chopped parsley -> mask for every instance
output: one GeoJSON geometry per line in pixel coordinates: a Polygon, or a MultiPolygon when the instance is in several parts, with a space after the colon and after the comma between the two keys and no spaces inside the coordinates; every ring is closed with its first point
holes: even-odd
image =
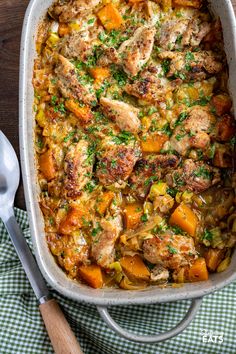
{"type": "Polygon", "coordinates": [[[170,127],[169,123],[166,123],[161,129],[162,132],[167,135],[170,136],[172,135],[172,131],[170,127]]]}
{"type": "Polygon", "coordinates": [[[185,56],[186,61],[191,61],[195,59],[194,55],[192,55],[194,54],[188,51],[185,56]]]}
{"type": "Polygon", "coordinates": [[[165,73],[163,74],[167,74],[169,72],[170,68],[170,60],[168,59],[164,59],[166,60],[163,60],[161,64],[163,72],[165,73]]]}
{"type": "Polygon", "coordinates": [[[183,37],[182,35],[178,35],[176,41],[177,44],[181,44],[183,37]]]}
{"type": "Polygon", "coordinates": [[[99,223],[97,223],[97,227],[92,229],[91,234],[94,238],[102,229],[99,223]]]}
{"type": "Polygon", "coordinates": [[[178,191],[177,189],[173,188],[167,188],[167,192],[170,196],[175,197],[178,191]]]}
{"type": "Polygon", "coordinates": [[[156,112],[157,112],[157,108],[155,107],[150,107],[147,113],[148,116],[149,114],[149,116],[156,112]]]}
{"type": "Polygon", "coordinates": [[[135,136],[131,133],[127,131],[121,131],[117,136],[113,136],[112,139],[113,142],[118,145],[123,144],[127,145],[129,142],[135,140],[135,136]]]}
{"type": "Polygon", "coordinates": [[[76,131],[73,131],[69,133],[63,140],[65,142],[67,142],[75,135],[76,131]]]}
{"type": "Polygon", "coordinates": [[[179,125],[188,117],[188,113],[186,112],[182,112],[179,116],[176,122],[175,123],[175,127],[179,125]]]}
{"type": "Polygon", "coordinates": [[[167,246],[169,253],[173,254],[177,254],[178,252],[175,248],[170,245],[167,245],[167,246]]]}
{"type": "Polygon", "coordinates": [[[113,77],[117,82],[120,87],[125,86],[127,82],[128,78],[126,73],[121,69],[114,68],[114,66],[112,66],[112,73],[113,77]]]}
{"type": "Polygon", "coordinates": [[[147,214],[143,214],[141,217],[141,221],[144,222],[145,222],[149,219],[148,218],[147,214]]]}
{"type": "Polygon", "coordinates": [[[84,190],[85,191],[89,192],[90,193],[94,192],[93,191],[97,186],[97,181],[93,179],[94,180],[92,180],[85,185],[84,190]]]}
{"type": "Polygon", "coordinates": [[[212,241],[213,237],[213,236],[212,232],[207,229],[205,229],[203,234],[202,236],[202,240],[212,241]]]}
{"type": "Polygon", "coordinates": [[[88,20],[87,24],[93,24],[95,22],[95,18],[92,18],[88,20]]]}
{"type": "Polygon", "coordinates": [[[197,170],[193,172],[194,176],[198,177],[202,177],[204,179],[211,179],[212,175],[212,174],[206,167],[202,166],[200,166],[197,170]]]}
{"type": "Polygon", "coordinates": [[[176,226],[172,226],[171,229],[175,234],[180,235],[178,234],[183,235],[184,232],[183,231],[180,227],[176,226]]]}
{"type": "Polygon", "coordinates": [[[154,181],[157,181],[158,179],[158,177],[156,176],[152,176],[148,178],[147,178],[144,183],[145,186],[150,186],[148,185],[154,181]]]}

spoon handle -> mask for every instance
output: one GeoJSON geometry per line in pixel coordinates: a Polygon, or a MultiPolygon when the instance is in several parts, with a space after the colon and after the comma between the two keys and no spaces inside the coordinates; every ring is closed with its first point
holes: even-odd
{"type": "Polygon", "coordinates": [[[40,311],[46,328],[51,341],[53,347],[56,354],[83,354],[82,350],[64,315],[55,299],[51,299],[44,303],[39,306],[40,311]]]}
{"type": "Polygon", "coordinates": [[[64,315],[56,301],[53,298],[52,300],[45,281],[34,258],[23,234],[15,218],[14,212],[13,208],[9,208],[3,216],[1,212],[1,218],[3,221],[11,239],[20,260],[27,276],[38,300],[40,304],[39,308],[42,316],[52,344],[56,354],[83,354],[82,350],[64,315]]]}

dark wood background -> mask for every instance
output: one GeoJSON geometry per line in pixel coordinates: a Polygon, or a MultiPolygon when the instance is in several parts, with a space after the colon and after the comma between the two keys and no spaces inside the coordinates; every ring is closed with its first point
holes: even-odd
{"type": "MultiPolygon", "coordinates": [[[[20,45],[21,29],[25,11],[29,1],[27,0],[0,0],[0,130],[2,130],[10,140],[19,156],[19,146],[18,141],[19,137],[18,132],[18,97],[19,53],[20,45]]],[[[25,209],[25,205],[23,192],[22,181],[20,187],[17,193],[15,206],[25,209]]],[[[232,0],[235,9],[236,11],[236,0],[232,0]]]]}

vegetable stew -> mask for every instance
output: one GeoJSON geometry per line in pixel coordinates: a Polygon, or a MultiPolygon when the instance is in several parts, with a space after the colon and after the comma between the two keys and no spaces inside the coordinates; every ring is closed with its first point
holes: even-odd
{"type": "Polygon", "coordinates": [[[59,266],[73,279],[95,288],[108,287],[136,290],[152,285],[166,286],[207,280],[210,272],[222,272],[228,267],[236,241],[236,175],[234,171],[235,121],[232,112],[232,102],[227,88],[228,70],[220,20],[211,16],[205,0],[68,0],[57,0],[48,10],[47,14],[39,26],[36,47],[38,54],[34,64],[33,83],[35,91],[35,145],[40,193],[39,203],[44,217],[48,246],[59,266]]]}

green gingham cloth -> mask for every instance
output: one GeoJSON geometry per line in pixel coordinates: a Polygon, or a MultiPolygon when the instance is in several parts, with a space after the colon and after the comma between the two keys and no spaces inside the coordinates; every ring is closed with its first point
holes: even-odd
{"type": "MultiPolygon", "coordinates": [[[[72,328],[78,339],[85,354],[180,354],[236,354],[236,282],[224,289],[204,298],[201,308],[196,317],[186,330],[176,337],[161,343],[149,345],[131,342],[120,337],[110,330],[99,316],[95,306],[78,303],[64,297],[55,291],[51,289],[54,296],[60,304],[72,328]]],[[[36,299],[2,223],[0,221],[0,354],[45,354],[54,353],[41,318],[36,299]]],[[[110,313],[119,324],[128,330],[143,334],[152,334],[168,330],[177,324],[183,317],[190,304],[190,300],[172,303],[152,305],[121,307],[111,308],[110,313]]],[[[16,209],[16,216],[30,247],[32,247],[26,212],[16,209]]]]}

